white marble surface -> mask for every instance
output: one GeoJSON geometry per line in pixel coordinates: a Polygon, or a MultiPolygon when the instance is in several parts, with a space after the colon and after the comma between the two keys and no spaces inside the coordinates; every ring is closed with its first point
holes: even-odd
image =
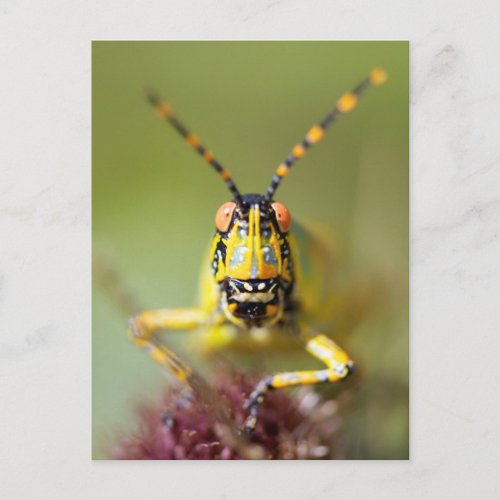
{"type": "Polygon", "coordinates": [[[55,1],[1,0],[0,5],[0,140],[0,410],[0,498],[45,498],[294,499],[366,498],[498,498],[500,487],[500,314],[500,147],[498,135],[500,108],[500,68],[498,64],[500,5],[497,1],[337,1],[319,0],[191,1],[55,1]],[[412,243],[411,396],[411,462],[242,463],[91,463],[90,454],[90,39],[178,39],[411,39],[412,75],[411,231],[412,243]]]}

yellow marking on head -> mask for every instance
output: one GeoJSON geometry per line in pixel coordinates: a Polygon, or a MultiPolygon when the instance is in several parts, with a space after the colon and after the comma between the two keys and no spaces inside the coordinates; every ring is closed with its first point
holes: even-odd
{"type": "Polygon", "coordinates": [[[233,278],[242,280],[255,279],[266,279],[273,278],[280,275],[282,267],[282,263],[280,250],[280,242],[274,226],[269,226],[270,234],[264,239],[262,235],[260,224],[261,220],[260,208],[251,206],[249,210],[248,217],[248,227],[245,223],[245,229],[241,228],[240,221],[236,221],[228,236],[227,244],[225,276],[229,276],[233,278]],[[276,262],[266,262],[265,251],[274,253],[276,262]]]}
{"type": "Polygon", "coordinates": [[[268,279],[276,277],[280,272],[280,266],[281,262],[280,253],[280,248],[279,244],[276,240],[275,230],[272,226],[270,227],[271,235],[268,241],[263,242],[260,225],[260,209],[256,208],[255,227],[255,248],[257,260],[257,277],[260,279],[268,279]],[[275,264],[265,262],[263,246],[271,246],[276,256],[277,263],[275,264]]]}
{"type": "Polygon", "coordinates": [[[250,209],[249,219],[250,235],[251,240],[250,249],[251,253],[249,257],[250,261],[250,277],[253,279],[260,277],[262,265],[261,253],[261,241],[260,218],[260,208],[257,206],[250,209]]]}
{"type": "Polygon", "coordinates": [[[370,72],[369,77],[368,77],[371,84],[376,85],[380,85],[386,82],[386,81],[388,77],[387,73],[384,69],[380,67],[376,67],[370,72]]]}
{"type": "Polygon", "coordinates": [[[280,164],[276,171],[276,174],[281,177],[285,177],[288,173],[289,172],[289,168],[284,164],[280,164]]]}
{"type": "Polygon", "coordinates": [[[278,273],[276,268],[273,266],[268,264],[264,264],[260,269],[259,272],[259,276],[257,276],[261,279],[268,279],[276,277],[278,273]]]}
{"type": "Polygon", "coordinates": [[[212,261],[213,259],[216,251],[217,245],[221,238],[219,234],[217,232],[212,241],[212,243],[210,253],[210,257],[212,261]]]}
{"type": "Polygon", "coordinates": [[[203,153],[203,158],[209,163],[213,161],[215,157],[214,157],[213,153],[207,150],[203,153]]]}
{"type": "Polygon", "coordinates": [[[353,92],[348,92],[341,97],[337,102],[336,106],[339,111],[343,113],[349,112],[355,108],[357,104],[358,100],[357,96],[353,92]]]}
{"type": "MultiPolygon", "coordinates": [[[[218,282],[222,281],[226,277],[225,268],[225,262],[219,258],[218,262],[218,266],[217,271],[214,279],[218,282]]],[[[210,265],[212,265],[214,260],[217,249],[218,244],[221,239],[220,235],[217,232],[214,238],[213,237],[210,253],[210,265]]]]}
{"type": "Polygon", "coordinates": [[[226,267],[224,262],[223,261],[219,261],[217,272],[215,278],[217,282],[219,282],[226,278],[226,267]]]}
{"type": "Polygon", "coordinates": [[[250,275],[252,254],[253,237],[252,232],[253,231],[252,224],[253,217],[252,210],[250,210],[249,217],[249,223],[248,234],[242,237],[239,230],[241,226],[240,221],[236,221],[229,235],[227,243],[226,260],[226,275],[236,279],[245,280],[250,279],[250,275]],[[235,252],[239,252],[239,260],[235,262],[235,252]]]}
{"type": "Polygon", "coordinates": [[[237,304],[235,303],[233,303],[228,305],[228,309],[232,314],[237,308],[237,304]]]}
{"type": "Polygon", "coordinates": [[[298,144],[293,148],[292,152],[293,156],[294,156],[298,159],[304,156],[305,152],[305,149],[302,144],[298,144]]]}
{"type": "Polygon", "coordinates": [[[312,144],[316,143],[322,139],[324,135],[324,131],[322,127],[318,125],[315,125],[310,129],[306,135],[306,141],[311,144],[312,144]]]}
{"type": "Polygon", "coordinates": [[[156,112],[160,117],[164,118],[168,118],[172,116],[172,109],[167,103],[163,102],[158,102],[155,107],[156,112]]]}
{"type": "Polygon", "coordinates": [[[195,134],[189,133],[185,138],[185,139],[188,144],[194,148],[198,147],[200,143],[198,138],[195,134]]]}

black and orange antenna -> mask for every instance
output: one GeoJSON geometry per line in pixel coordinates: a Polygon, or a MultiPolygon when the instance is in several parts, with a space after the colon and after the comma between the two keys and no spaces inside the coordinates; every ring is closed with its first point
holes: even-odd
{"type": "Polygon", "coordinates": [[[266,200],[271,201],[280,182],[289,172],[289,170],[296,161],[304,156],[307,150],[314,144],[318,142],[322,139],[327,128],[341,115],[352,111],[357,105],[358,99],[368,88],[383,84],[387,79],[387,72],[383,69],[378,67],[373,69],[365,80],[349,92],[345,93],[337,102],[333,109],[320,123],[313,126],[307,133],[302,142],[296,144],[284,162],[280,164],[276,170],[271,183],[266,194],[266,200]]]}
{"type": "Polygon", "coordinates": [[[213,153],[201,144],[197,136],[189,131],[178,119],[175,115],[170,105],[162,100],[157,93],[149,89],[146,89],[146,95],[148,100],[154,107],[158,115],[163,118],[172,125],[175,129],[194,150],[208,163],[213,167],[224,181],[233,195],[236,202],[242,203],[242,197],[233,180],[230,174],[216,159],[213,153]]]}

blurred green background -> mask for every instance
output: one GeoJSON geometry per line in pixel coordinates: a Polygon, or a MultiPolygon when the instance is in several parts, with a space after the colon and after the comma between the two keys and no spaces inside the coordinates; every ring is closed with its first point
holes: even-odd
{"type": "MultiPolygon", "coordinates": [[[[342,343],[361,368],[341,431],[348,459],[408,459],[408,263],[408,42],[94,42],[92,83],[93,209],[94,261],[104,257],[143,308],[180,307],[195,304],[201,260],[213,233],[213,217],[219,205],[230,198],[223,182],[152,110],[141,92],[146,85],[154,87],[231,172],[242,192],[265,192],[274,170],[308,129],[331,109],[339,96],[362,80],[373,66],[382,65],[389,73],[388,83],[365,94],[355,112],[343,117],[292,171],[278,191],[277,199],[287,204],[294,217],[321,222],[335,232],[347,276],[379,276],[385,299],[380,312],[354,330],[342,343]]],[[[93,458],[102,458],[117,426],[124,429],[134,402],[154,396],[166,381],[159,368],[127,340],[127,317],[117,309],[110,294],[102,290],[99,276],[94,278],[93,303],[93,458]]],[[[174,344],[182,350],[182,338],[175,337],[174,344]]]]}

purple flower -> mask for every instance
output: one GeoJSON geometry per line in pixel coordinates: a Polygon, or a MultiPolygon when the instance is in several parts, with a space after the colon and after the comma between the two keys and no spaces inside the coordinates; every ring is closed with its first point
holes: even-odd
{"type": "Polygon", "coordinates": [[[271,391],[261,407],[255,432],[248,437],[238,431],[243,426],[248,413],[244,408],[244,403],[258,381],[258,377],[242,373],[226,367],[216,373],[213,392],[218,400],[213,404],[207,404],[206,398],[196,397],[196,390],[188,401],[184,390],[168,386],[158,402],[141,404],[135,411],[135,430],[121,434],[109,452],[110,458],[122,460],[198,460],[213,459],[218,460],[241,459],[325,459],[342,458],[340,440],[335,436],[341,420],[337,413],[337,403],[333,400],[324,400],[312,389],[308,388],[297,391],[271,391]],[[221,421],[220,414],[215,409],[216,405],[222,405],[227,415],[227,422],[221,421]]]}

